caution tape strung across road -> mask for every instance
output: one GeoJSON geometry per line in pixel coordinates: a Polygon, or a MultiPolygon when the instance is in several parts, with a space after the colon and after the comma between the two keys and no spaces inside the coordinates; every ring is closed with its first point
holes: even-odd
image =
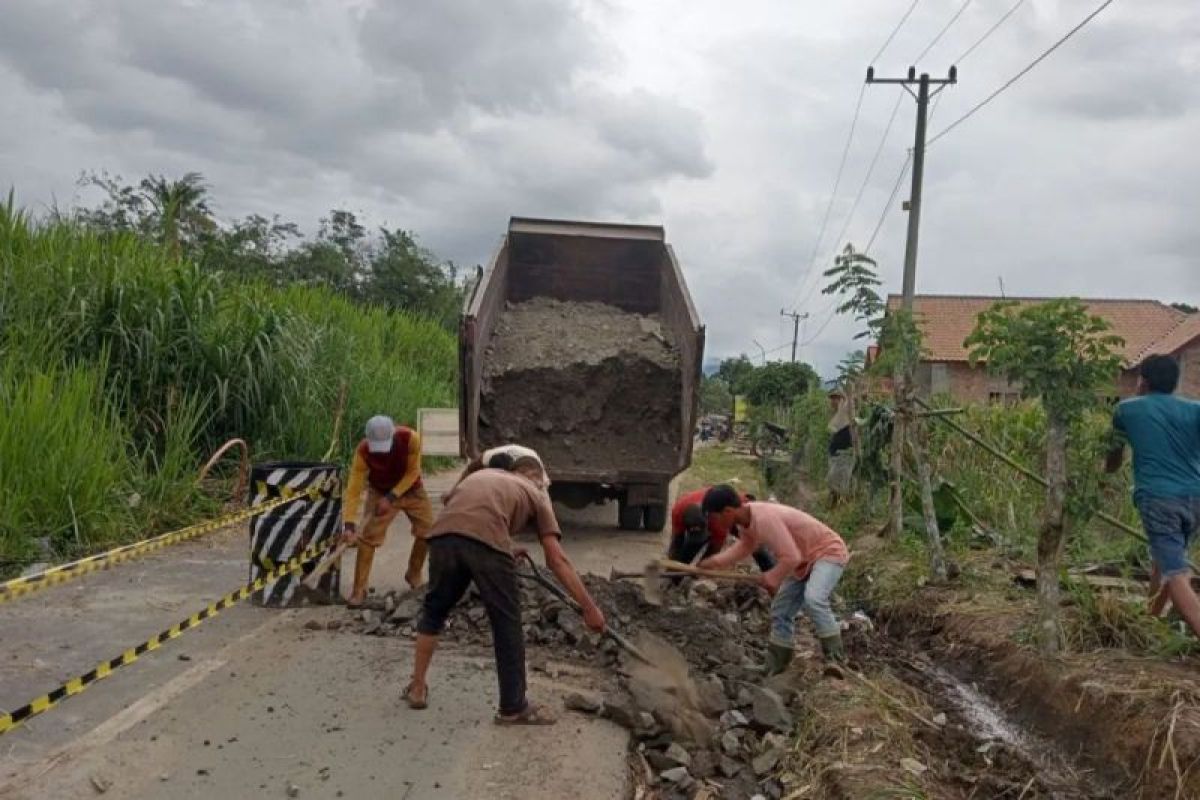
{"type": "Polygon", "coordinates": [[[302,498],[314,499],[323,491],[324,486],[315,486],[302,490],[293,490],[288,487],[281,487],[283,496],[218,518],[170,532],[48,569],[32,575],[15,578],[0,584],[0,604],[32,593],[44,588],[64,583],[82,575],[101,570],[166,546],[191,539],[249,519],[302,498]]]}
{"type": "Polygon", "coordinates": [[[115,657],[102,662],[85,674],[72,678],[51,691],[0,717],[0,735],[7,733],[29,719],[47,711],[68,697],[81,693],[88,687],[109,676],[118,669],[134,662],[144,654],[157,649],[166,642],[173,639],[265,587],[269,583],[298,570],[328,549],[337,537],[330,537],[320,544],[310,547],[299,555],[232,593],[225,596],[184,620],[115,657]]]}

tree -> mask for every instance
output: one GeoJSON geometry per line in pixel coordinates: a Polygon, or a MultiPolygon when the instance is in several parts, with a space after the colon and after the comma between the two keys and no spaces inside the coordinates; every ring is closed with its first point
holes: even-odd
{"type": "Polygon", "coordinates": [[[1197,307],[1191,304],[1183,302],[1174,302],[1169,305],[1175,309],[1188,314],[1194,314],[1200,311],[1197,307]]]}
{"type": "Polygon", "coordinates": [[[78,210],[77,217],[86,224],[107,231],[130,231],[164,245],[171,257],[180,258],[184,253],[185,246],[189,251],[197,247],[218,228],[208,205],[208,188],[201,174],[190,171],[177,180],[169,180],[160,175],[149,175],[136,186],[124,184],[122,178],[104,173],[84,173],[77,182],[81,186],[99,188],[106,197],[98,208],[78,210]]]}
{"type": "Polygon", "coordinates": [[[734,394],[743,394],[745,390],[745,383],[755,368],[747,355],[743,354],[735,358],[729,358],[722,360],[715,375],[723,380],[734,394]]]}
{"type": "Polygon", "coordinates": [[[818,386],[820,382],[819,377],[811,366],[802,363],[777,361],[752,369],[743,380],[742,389],[751,405],[756,406],[774,406],[791,405],[795,399],[806,393],[810,387],[818,386]]]}
{"type": "Polygon", "coordinates": [[[980,315],[975,329],[965,342],[972,363],[985,362],[988,371],[1020,386],[1023,398],[1039,398],[1047,417],[1045,467],[1048,486],[1037,550],[1038,615],[1036,637],[1043,654],[1057,653],[1063,645],[1060,605],[1059,574],[1066,525],[1067,445],[1069,432],[1081,422],[1087,409],[1102,402],[1103,390],[1112,384],[1121,362],[1113,350],[1123,344],[1120,338],[1105,332],[1110,328],[1103,319],[1088,314],[1086,308],[1078,299],[1060,299],[1023,307],[1013,302],[1000,302],[980,315]]]}
{"type": "Polygon", "coordinates": [[[822,274],[831,281],[822,291],[823,295],[841,296],[842,300],[836,310],[838,314],[852,314],[855,319],[866,327],[854,336],[859,339],[874,335],[877,339],[884,320],[885,304],[877,290],[881,283],[877,273],[877,262],[862,253],[855,251],[853,245],[848,243],[841,254],[835,258],[835,265],[822,274]]]}
{"type": "Polygon", "coordinates": [[[700,387],[700,408],[702,414],[718,414],[727,415],[732,413],[733,401],[732,394],[726,381],[718,376],[703,376],[700,387]]]}
{"type": "Polygon", "coordinates": [[[457,269],[452,262],[442,263],[428,250],[420,246],[412,233],[400,229],[390,230],[382,228],[380,243],[372,249],[364,294],[366,298],[396,308],[422,311],[448,325],[454,324],[462,301],[462,289],[457,280],[457,269]]]}

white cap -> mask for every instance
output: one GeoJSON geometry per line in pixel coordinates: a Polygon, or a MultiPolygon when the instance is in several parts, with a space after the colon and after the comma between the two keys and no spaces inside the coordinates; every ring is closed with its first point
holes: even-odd
{"type": "Polygon", "coordinates": [[[369,419],[366,424],[365,433],[369,451],[373,453],[387,453],[391,451],[395,432],[395,424],[391,418],[383,415],[378,415],[369,419]]]}

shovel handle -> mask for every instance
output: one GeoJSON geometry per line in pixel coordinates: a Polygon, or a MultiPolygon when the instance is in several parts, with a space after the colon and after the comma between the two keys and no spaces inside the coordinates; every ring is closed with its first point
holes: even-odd
{"type": "Polygon", "coordinates": [[[332,567],[336,563],[340,560],[348,545],[344,542],[340,542],[327,557],[320,562],[302,581],[302,584],[309,588],[316,588],[316,584],[320,577],[332,567]]]}
{"type": "MultiPolygon", "coordinates": [[[[527,553],[518,556],[518,560],[523,560],[527,562],[532,572],[530,577],[557,597],[576,613],[582,615],[582,611],[578,603],[553,581],[543,576],[533,559],[527,553]]],[[[604,634],[610,638],[620,647],[647,665],[652,663],[640,650],[625,637],[612,628],[611,624],[605,626],[604,634]]]]}
{"type": "Polygon", "coordinates": [[[657,561],[660,568],[667,572],[679,573],[725,581],[756,584],[760,583],[760,576],[752,574],[728,571],[706,569],[667,559],[657,561]]]}

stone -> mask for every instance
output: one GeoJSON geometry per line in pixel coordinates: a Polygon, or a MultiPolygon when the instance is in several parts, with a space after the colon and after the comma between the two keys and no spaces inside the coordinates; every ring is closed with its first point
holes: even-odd
{"type": "Polygon", "coordinates": [[[681,766],[668,758],[663,750],[647,750],[644,756],[647,762],[654,771],[660,773],[681,766]]]}
{"type": "Polygon", "coordinates": [[[720,717],[721,726],[727,729],[739,727],[744,727],[749,725],[749,720],[743,713],[737,710],[731,710],[723,713],[720,717]]]}
{"type": "Polygon", "coordinates": [[[736,703],[739,708],[746,708],[752,706],[754,701],[753,695],[747,687],[742,687],[739,691],[736,697],[736,703]]]}
{"type": "Polygon", "coordinates": [[[752,698],[752,718],[756,726],[769,730],[788,731],[792,725],[792,717],[783,700],[777,692],[764,687],[754,687],[751,692],[752,698]]]}
{"type": "Polygon", "coordinates": [[[615,723],[630,730],[637,729],[639,722],[638,713],[631,700],[624,697],[618,698],[608,698],[603,701],[601,714],[615,723]]]}
{"type": "Polygon", "coordinates": [[[913,758],[905,757],[900,760],[901,767],[913,775],[919,776],[929,769],[927,766],[913,758]]]}
{"type": "Polygon", "coordinates": [[[939,726],[946,726],[948,719],[945,713],[940,712],[935,714],[932,719],[933,723],[939,726]]]}
{"type": "Polygon", "coordinates": [[[719,759],[718,769],[723,776],[727,778],[733,778],[742,770],[742,764],[738,761],[726,755],[722,755],[719,759]]]}
{"type": "Polygon", "coordinates": [[[690,590],[693,595],[698,597],[709,598],[713,597],[718,591],[718,586],[716,582],[709,579],[698,579],[692,583],[690,590]]]}
{"type": "Polygon", "coordinates": [[[96,792],[102,794],[107,793],[113,784],[107,777],[98,774],[90,776],[90,781],[93,788],[96,792]]]}
{"type": "Polygon", "coordinates": [[[681,784],[691,779],[690,773],[687,768],[682,766],[671,769],[665,771],[660,774],[660,778],[665,782],[677,784],[681,784]]]}
{"type": "Polygon", "coordinates": [[[360,616],[362,621],[368,625],[369,625],[376,621],[376,615],[374,611],[370,609],[363,609],[360,616]]]}
{"type": "Polygon", "coordinates": [[[768,749],[764,752],[752,760],[752,768],[757,776],[764,777],[773,771],[778,765],[783,753],[782,749],[773,747],[768,749]]]}
{"type": "Polygon", "coordinates": [[[309,620],[304,626],[306,630],[316,631],[323,630],[325,627],[320,621],[316,620],[309,620]]]}
{"type": "Polygon", "coordinates": [[[637,729],[646,732],[657,732],[658,728],[658,724],[653,714],[643,711],[638,714],[637,719],[637,729]]]}
{"type": "Polygon", "coordinates": [[[564,707],[571,710],[589,714],[597,714],[603,709],[603,702],[598,698],[578,692],[574,692],[564,697],[564,707]]]}
{"type": "Polygon", "coordinates": [[[395,607],[388,616],[388,620],[394,624],[404,623],[415,619],[419,616],[423,603],[423,593],[409,593],[398,600],[395,607]]]}
{"type": "Polygon", "coordinates": [[[673,761],[675,765],[691,768],[692,764],[692,758],[686,749],[677,743],[672,743],[666,750],[664,754],[667,759],[673,761]]]}
{"type": "Polygon", "coordinates": [[[694,777],[703,779],[711,777],[716,773],[717,767],[717,760],[715,755],[709,750],[702,750],[694,753],[689,769],[694,777]]]}
{"type": "Polygon", "coordinates": [[[294,784],[289,783],[286,790],[286,793],[289,798],[294,798],[299,796],[300,790],[298,786],[294,784]]]}
{"type": "Polygon", "coordinates": [[[586,634],[586,629],[583,623],[574,615],[561,615],[557,621],[558,626],[566,636],[569,643],[576,644],[585,638],[586,634]]]}
{"type": "Polygon", "coordinates": [[[724,684],[719,677],[711,676],[697,682],[697,688],[700,710],[710,716],[717,716],[729,710],[729,703],[726,696],[724,684]]]}
{"type": "Polygon", "coordinates": [[[477,626],[483,623],[486,617],[486,609],[480,606],[473,606],[467,610],[467,615],[471,622],[477,626]]]}
{"type": "Polygon", "coordinates": [[[389,592],[384,598],[384,610],[385,614],[390,614],[396,607],[397,603],[396,598],[394,593],[389,592]]]}
{"type": "Polygon", "coordinates": [[[326,623],[326,629],[330,631],[335,631],[340,629],[343,624],[341,620],[334,619],[326,623]]]}
{"type": "Polygon", "coordinates": [[[741,738],[735,730],[729,730],[724,733],[721,738],[721,749],[726,755],[735,756],[741,751],[741,738]]]}

